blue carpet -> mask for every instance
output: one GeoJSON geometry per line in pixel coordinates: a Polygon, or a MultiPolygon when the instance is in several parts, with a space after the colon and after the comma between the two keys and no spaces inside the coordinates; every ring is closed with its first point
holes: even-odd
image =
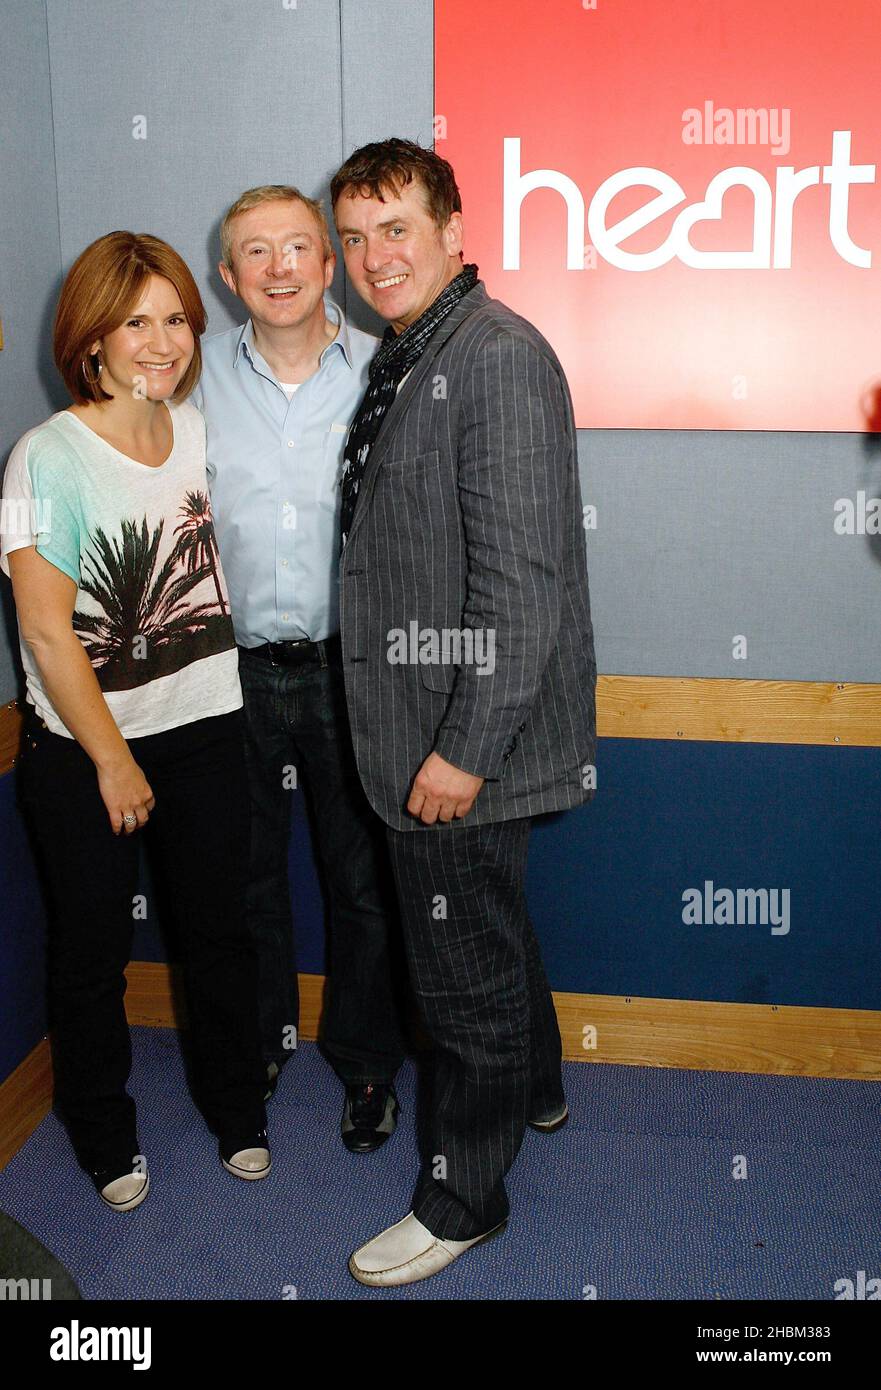
{"type": "Polygon", "coordinates": [[[343,1090],[313,1044],[303,1044],[285,1069],[269,1109],[274,1171],[266,1182],[244,1183],[221,1170],[214,1143],[186,1088],[176,1032],[135,1027],[131,1091],[139,1105],[141,1141],[150,1162],[151,1192],[143,1206],[129,1215],[107,1212],[73,1158],[65,1132],[51,1114],[0,1176],[0,1206],[31,1230],[68,1267],[88,1299],[582,1299],[593,1288],[598,1299],[832,1299],[836,1280],[881,1277],[881,1093],[870,1083],[577,1064],[565,1066],[571,1123],[553,1137],[529,1132],[508,1183],[513,1215],[504,1236],[467,1254],[442,1275],[407,1289],[376,1292],[362,1288],[346,1272],[349,1251],[408,1212],[417,1167],[414,1128],[415,1068],[408,1062],[398,1081],[403,1111],[395,1137],[373,1156],[350,1156],[340,1144],[338,1125],[343,1090]],[[736,1155],[746,1156],[747,1178],[731,1177],[736,1155]]]}

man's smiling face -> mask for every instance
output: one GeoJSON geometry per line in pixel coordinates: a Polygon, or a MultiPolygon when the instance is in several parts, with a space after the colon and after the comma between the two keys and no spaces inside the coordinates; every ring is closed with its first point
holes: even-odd
{"type": "Polygon", "coordinates": [[[333,210],[348,273],[359,295],[399,332],[414,322],[463,268],[459,255],[462,244],[462,215],[455,211],[444,229],[439,228],[427,211],[423,184],[416,179],[397,190],[388,189],[383,199],[362,195],[355,189],[341,194],[333,210]]]}
{"type": "Polygon", "coordinates": [[[312,210],[296,199],[263,203],[236,216],[232,225],[232,270],[221,263],[220,272],[227,286],[242,299],[255,323],[271,328],[293,327],[305,322],[315,313],[332,281],[335,257],[325,260],[320,226],[312,210]]]}

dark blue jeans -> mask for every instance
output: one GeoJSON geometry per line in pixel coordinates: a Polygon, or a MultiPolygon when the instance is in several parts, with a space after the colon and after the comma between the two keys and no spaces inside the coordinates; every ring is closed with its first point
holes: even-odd
{"type": "Polygon", "coordinates": [[[246,751],[251,800],[251,860],[247,901],[248,921],[259,952],[261,1027],[265,1060],[282,1065],[289,1058],[299,1030],[299,1007],[288,867],[292,795],[306,794],[312,815],[316,855],[323,871],[330,910],[326,947],[327,973],[321,1040],[325,1052],[344,1084],[392,1083],[406,1051],[397,999],[398,982],[405,970],[394,892],[382,824],[369,805],[357,773],[347,714],[340,657],[291,667],[275,666],[240,649],[240,673],[245,703],[246,751]],[[292,790],[292,768],[296,768],[296,791],[292,790]]]}

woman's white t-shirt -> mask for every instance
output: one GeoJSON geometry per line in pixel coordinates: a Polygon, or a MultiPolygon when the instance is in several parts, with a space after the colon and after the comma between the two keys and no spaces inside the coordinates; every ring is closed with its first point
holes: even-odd
{"type": "MultiPolygon", "coordinates": [[[[9,575],[8,553],[29,545],[78,584],[73,627],[87,652],[112,715],[125,738],[145,736],[242,707],[233,624],[213,526],[207,482],[204,418],[191,402],[168,402],[175,441],[168,459],[157,468],[145,465],[119,452],[68,409],[60,411],[21,437],[10,455],[4,478],[0,538],[0,568],[9,575]]],[[[28,698],[51,731],[72,738],[48,699],[31,648],[20,638],[28,698]]]]}

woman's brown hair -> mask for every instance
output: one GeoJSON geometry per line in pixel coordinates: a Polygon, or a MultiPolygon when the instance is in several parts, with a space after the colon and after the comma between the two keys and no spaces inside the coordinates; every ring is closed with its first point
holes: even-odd
{"type": "Polygon", "coordinates": [[[200,337],[205,330],[207,317],[197,285],[186,263],[169,244],[151,235],[116,230],[94,241],[80,254],[65,278],[56,312],[53,336],[54,361],[74,402],[80,404],[113,399],[101,386],[89,352],[92,343],[119,328],[136,308],[152,275],[164,277],[175,286],[194,339],[194,356],[171,399],[183,399],[193,390],[201,373],[200,337]]]}

